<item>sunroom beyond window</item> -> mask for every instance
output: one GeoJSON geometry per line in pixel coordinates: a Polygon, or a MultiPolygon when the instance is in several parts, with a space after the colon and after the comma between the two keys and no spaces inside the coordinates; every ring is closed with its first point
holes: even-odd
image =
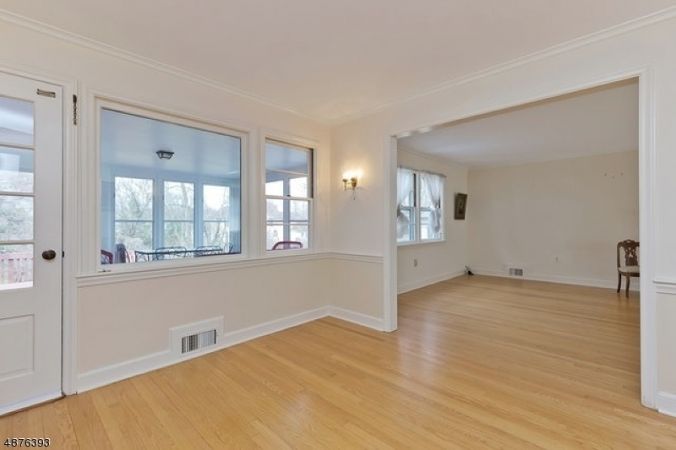
{"type": "Polygon", "coordinates": [[[100,260],[102,264],[139,262],[233,254],[241,252],[240,211],[241,173],[240,166],[241,138],[104,108],[101,112],[101,245],[100,260]],[[165,151],[164,158],[160,158],[158,151],[165,151]]]}

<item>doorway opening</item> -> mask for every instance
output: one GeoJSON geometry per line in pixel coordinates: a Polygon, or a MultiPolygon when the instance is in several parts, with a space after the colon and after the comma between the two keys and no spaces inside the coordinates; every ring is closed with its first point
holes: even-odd
{"type": "Polygon", "coordinates": [[[644,349],[654,345],[641,326],[642,311],[652,300],[640,287],[638,275],[646,276],[645,255],[650,249],[639,247],[647,232],[647,182],[641,169],[648,155],[641,124],[645,118],[638,77],[633,77],[399,134],[393,146],[396,150],[396,188],[393,197],[396,242],[392,243],[395,278],[399,321],[428,320],[443,333],[454,333],[454,327],[484,327],[483,335],[534,343],[533,351],[548,347],[550,355],[592,363],[606,357],[609,370],[622,370],[632,374],[626,383],[643,392],[643,404],[650,404],[653,369],[644,349]],[[604,330],[622,343],[614,361],[610,347],[600,357],[591,345],[595,340],[612,346],[593,324],[603,322],[610,327],[604,330]],[[504,335],[509,329],[529,329],[526,335],[504,335]],[[443,188],[430,187],[429,176],[440,178],[443,188]],[[557,341],[566,334],[571,338],[567,344],[557,341]],[[577,321],[560,320],[580,315],[577,321]],[[640,249],[635,260],[631,249],[640,249]],[[618,292],[618,276],[623,288],[618,292]],[[438,321],[446,313],[448,321],[438,321]],[[502,320],[504,328],[494,325],[502,320]]]}

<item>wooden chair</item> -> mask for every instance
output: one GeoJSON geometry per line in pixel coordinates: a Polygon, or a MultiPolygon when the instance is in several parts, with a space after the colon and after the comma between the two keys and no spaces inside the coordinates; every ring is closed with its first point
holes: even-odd
{"type": "Polygon", "coordinates": [[[631,277],[640,277],[640,271],[638,253],[640,243],[632,240],[625,240],[617,243],[617,259],[618,281],[617,293],[620,293],[622,277],[626,277],[626,296],[629,296],[630,283],[631,277]],[[624,264],[621,264],[620,252],[624,252],[624,264]]]}

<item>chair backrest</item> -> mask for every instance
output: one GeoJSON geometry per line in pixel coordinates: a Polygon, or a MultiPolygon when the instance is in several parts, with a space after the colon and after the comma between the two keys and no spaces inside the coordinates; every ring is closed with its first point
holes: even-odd
{"type": "Polygon", "coordinates": [[[183,246],[168,246],[166,247],[159,247],[154,250],[154,259],[157,260],[169,259],[182,258],[186,257],[187,252],[187,248],[183,246]]]}
{"type": "Polygon", "coordinates": [[[303,248],[303,246],[302,242],[296,241],[280,241],[276,243],[275,243],[271,250],[273,250],[297,249],[303,248]]]}
{"type": "Polygon", "coordinates": [[[630,240],[625,240],[617,243],[617,267],[626,266],[639,266],[639,257],[638,252],[640,244],[638,241],[630,240]],[[624,264],[621,264],[621,249],[624,254],[624,264]]]}
{"type": "Polygon", "coordinates": [[[126,263],[130,261],[129,255],[128,253],[125,245],[121,243],[117,243],[115,247],[115,262],[120,263],[126,263]]]}
{"type": "Polygon", "coordinates": [[[113,253],[105,250],[101,249],[101,264],[112,264],[114,259],[113,253]]]}

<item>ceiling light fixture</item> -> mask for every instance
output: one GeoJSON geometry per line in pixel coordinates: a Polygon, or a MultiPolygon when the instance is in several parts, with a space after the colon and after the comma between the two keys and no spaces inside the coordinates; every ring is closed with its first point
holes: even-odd
{"type": "Polygon", "coordinates": [[[165,160],[169,160],[173,157],[174,153],[173,151],[167,150],[157,150],[156,153],[159,159],[165,160]]]}

